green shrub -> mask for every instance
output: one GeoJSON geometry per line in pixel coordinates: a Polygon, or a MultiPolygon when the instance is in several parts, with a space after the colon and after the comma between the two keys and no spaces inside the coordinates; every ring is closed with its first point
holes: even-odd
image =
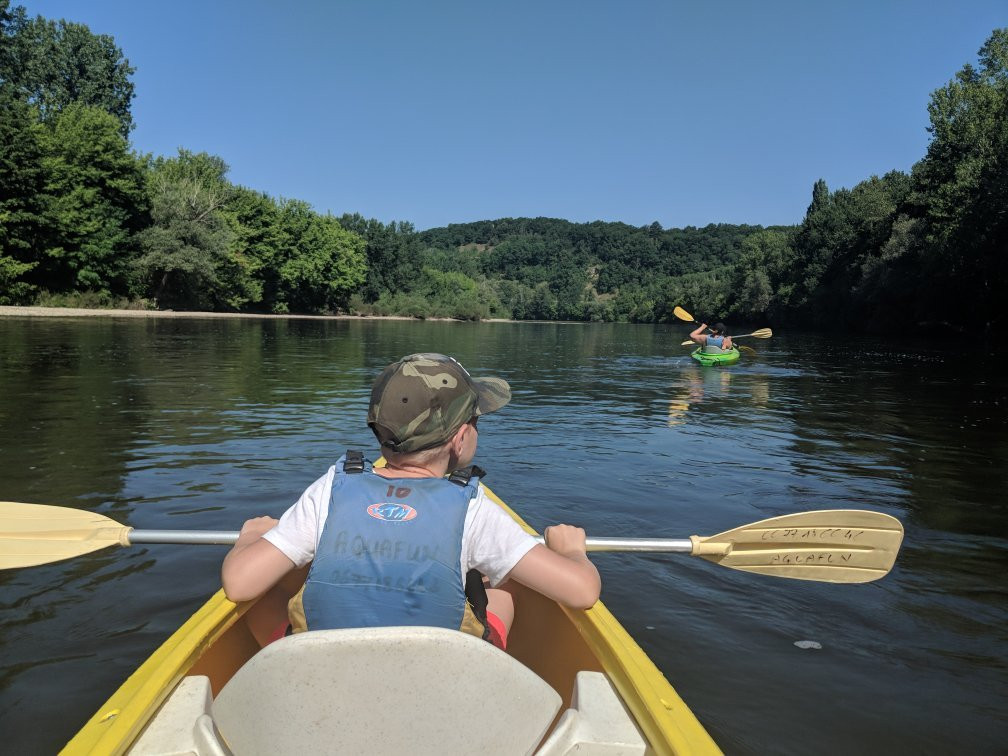
{"type": "Polygon", "coordinates": [[[33,306],[90,309],[154,310],[158,309],[154,302],[145,298],[132,298],[113,295],[106,291],[89,291],[58,293],[44,291],[37,294],[33,306]]]}

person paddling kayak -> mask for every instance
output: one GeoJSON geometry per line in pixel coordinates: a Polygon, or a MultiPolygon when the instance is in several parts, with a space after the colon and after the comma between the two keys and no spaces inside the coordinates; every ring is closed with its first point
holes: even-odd
{"type": "Polygon", "coordinates": [[[703,323],[696,329],[690,333],[690,338],[702,347],[704,352],[715,353],[732,350],[732,340],[730,336],[725,336],[726,326],[721,321],[711,326],[703,323]],[[709,335],[703,332],[709,327],[710,331],[709,335]]]}
{"type": "Polygon", "coordinates": [[[360,452],[348,451],[277,520],[267,516],[248,520],[222,566],[222,585],[232,601],[247,601],[263,596],[296,569],[312,564],[304,587],[289,605],[292,630],[411,625],[449,627],[478,635],[503,648],[515,611],[507,583],[512,579],[570,608],[589,608],[599,599],[600,574],[586,555],[584,529],[568,525],[547,527],[542,546],[487,495],[479,479],[484,472],[471,464],[477,447],[479,417],[502,408],[511,398],[510,386],[501,378],[473,378],[456,360],[443,354],[412,354],[386,367],[374,381],[367,421],[380,444],[386,467],[374,467],[360,452]]]}

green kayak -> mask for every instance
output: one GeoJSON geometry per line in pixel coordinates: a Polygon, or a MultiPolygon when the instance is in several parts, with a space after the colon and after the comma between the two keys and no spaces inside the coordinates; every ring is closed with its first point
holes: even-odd
{"type": "Polygon", "coordinates": [[[706,366],[729,365],[736,363],[740,357],[740,351],[734,346],[730,350],[717,353],[706,353],[702,351],[702,347],[699,347],[691,353],[692,358],[698,361],[701,365],[706,366]]]}

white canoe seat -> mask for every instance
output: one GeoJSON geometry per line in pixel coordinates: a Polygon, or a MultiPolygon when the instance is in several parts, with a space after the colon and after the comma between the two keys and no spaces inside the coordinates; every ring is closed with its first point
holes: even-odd
{"type": "MultiPolygon", "coordinates": [[[[220,694],[221,703],[213,704],[208,677],[184,677],[130,750],[130,756],[231,756],[222,732],[238,756],[269,751],[276,753],[527,753],[538,741],[557,708],[557,696],[545,683],[519,663],[481,641],[455,631],[399,628],[303,634],[286,640],[271,653],[272,661],[248,663],[229,685],[220,694]],[[293,682],[306,666],[313,671],[307,688],[293,682]],[[307,699],[317,689],[329,696],[327,703],[307,699]],[[461,667],[467,679],[457,684],[451,676],[461,667]],[[429,664],[418,663],[415,653],[428,653],[429,664]],[[427,717],[411,732],[411,717],[427,717]],[[421,746],[422,738],[437,738],[433,747],[421,746]],[[350,653],[349,658],[333,665],[334,657],[350,653]],[[221,720],[222,731],[215,725],[212,712],[221,720]]],[[[536,756],[639,756],[648,753],[646,742],[606,676],[598,672],[577,672],[571,705],[536,752],[536,756]]]]}
{"type": "Polygon", "coordinates": [[[649,751],[646,742],[614,689],[605,675],[599,672],[583,671],[577,673],[570,709],[565,711],[552,732],[537,752],[536,756],[642,756],[649,751]]]}
{"type": "MultiPolygon", "coordinates": [[[[308,632],[289,636],[267,646],[242,667],[224,687],[211,705],[212,720],[227,747],[237,756],[334,753],[345,754],[529,754],[535,750],[560,707],[561,697],[531,670],[483,640],[455,630],[420,627],[391,627],[308,632]]],[[[207,731],[206,719],[198,730],[207,731]]]]}

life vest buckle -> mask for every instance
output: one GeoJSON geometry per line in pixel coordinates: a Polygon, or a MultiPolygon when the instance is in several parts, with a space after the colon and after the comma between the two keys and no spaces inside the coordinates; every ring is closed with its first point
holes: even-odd
{"type": "Polygon", "coordinates": [[[472,465],[454,470],[448,477],[449,481],[458,485],[464,486],[468,484],[472,477],[483,478],[486,474],[485,470],[476,465],[472,465]]]}
{"type": "Polygon", "coordinates": [[[356,450],[347,450],[344,458],[343,469],[343,473],[363,473],[365,468],[364,461],[363,452],[356,450]]]}

